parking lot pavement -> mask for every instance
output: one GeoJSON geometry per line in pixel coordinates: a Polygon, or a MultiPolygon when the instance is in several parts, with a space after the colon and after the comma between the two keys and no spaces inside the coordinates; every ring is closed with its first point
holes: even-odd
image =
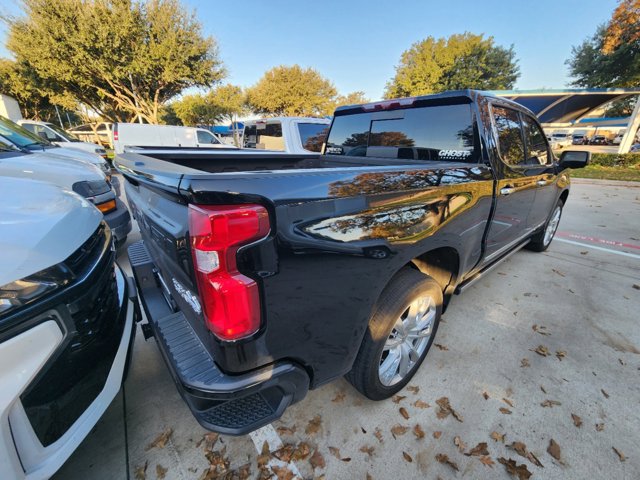
{"type": "Polygon", "coordinates": [[[128,450],[125,442],[122,395],[118,396],[99,425],[57,475],[61,479],[125,479],[127,450],[131,478],[168,479],[216,478],[205,474],[211,464],[224,468],[223,457],[230,471],[249,464],[251,478],[258,476],[257,457],[265,439],[273,447],[279,442],[295,445],[301,458],[288,466],[303,477],[350,478],[509,478],[507,467],[499,463],[499,458],[524,466],[538,478],[640,478],[640,384],[640,288],[640,234],[640,184],[575,180],[560,226],[560,235],[544,254],[521,251],[459,297],[454,298],[441,323],[434,346],[414,379],[395,401],[372,402],[360,396],[342,379],[311,392],[305,400],[289,408],[281,420],[252,436],[240,437],[203,438],[205,432],[196,422],[178,394],[153,341],[145,342],[139,332],[136,341],[132,368],[125,387],[128,450]],[[484,441],[488,455],[464,455],[484,441]],[[167,441],[151,446],[161,433],[170,431],[167,441]],[[439,407],[445,396],[456,415],[439,407]],[[552,440],[557,446],[555,459],[547,450],[552,440]],[[322,458],[315,456],[315,471],[309,459],[316,449],[322,458]]]}

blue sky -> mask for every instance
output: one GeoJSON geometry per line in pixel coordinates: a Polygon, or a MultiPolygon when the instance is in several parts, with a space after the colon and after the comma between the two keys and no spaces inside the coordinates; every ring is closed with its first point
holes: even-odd
{"type": "MultiPolygon", "coordinates": [[[[401,54],[415,42],[429,36],[440,37],[466,31],[491,35],[499,45],[513,45],[522,71],[516,87],[521,89],[565,87],[569,81],[565,60],[570,57],[571,47],[595,32],[597,25],[606,22],[617,4],[616,0],[576,0],[499,1],[495,0],[467,1],[396,0],[392,1],[362,0],[350,1],[327,0],[320,2],[273,0],[214,1],[208,0],[182,0],[186,5],[195,10],[206,34],[214,36],[218,42],[221,56],[229,73],[226,81],[244,86],[251,86],[271,67],[282,64],[288,65],[296,63],[314,68],[332,81],[342,94],[361,89],[372,101],[382,97],[385,84],[393,75],[401,54]]],[[[0,12],[16,12],[15,3],[10,0],[0,0],[0,12]]],[[[4,41],[4,26],[0,24],[0,37],[4,41]]],[[[0,57],[8,53],[2,44],[0,57]]]]}

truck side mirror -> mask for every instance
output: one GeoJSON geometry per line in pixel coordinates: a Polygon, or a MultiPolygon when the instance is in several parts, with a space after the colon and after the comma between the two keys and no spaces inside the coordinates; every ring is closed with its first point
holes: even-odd
{"type": "Polygon", "coordinates": [[[559,164],[559,169],[562,170],[569,168],[573,169],[578,168],[582,168],[588,165],[590,161],[591,156],[591,152],[587,151],[567,150],[561,153],[559,164]]]}

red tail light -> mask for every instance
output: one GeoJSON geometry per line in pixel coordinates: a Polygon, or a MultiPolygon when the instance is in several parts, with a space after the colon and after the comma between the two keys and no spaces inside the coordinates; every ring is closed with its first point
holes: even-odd
{"type": "Polygon", "coordinates": [[[113,128],[113,137],[114,141],[118,141],[119,137],[118,130],[118,124],[116,123],[113,128]]]}
{"type": "Polygon", "coordinates": [[[264,207],[256,205],[214,206],[189,205],[189,224],[192,253],[199,293],[206,324],[215,335],[224,340],[236,340],[254,333],[259,329],[261,320],[259,290],[254,280],[237,271],[236,254],[240,247],[254,242],[267,236],[269,232],[269,222],[268,213],[264,207]]]}

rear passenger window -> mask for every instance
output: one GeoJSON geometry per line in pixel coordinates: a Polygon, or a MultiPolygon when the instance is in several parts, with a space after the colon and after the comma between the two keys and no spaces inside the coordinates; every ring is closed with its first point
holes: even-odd
{"type": "Polygon", "coordinates": [[[548,151],[548,145],[544,133],[535,121],[527,115],[522,116],[527,147],[527,165],[545,165],[549,164],[551,158],[548,151]]]}
{"type": "Polygon", "coordinates": [[[525,162],[525,151],[518,111],[493,105],[492,109],[498,135],[498,146],[501,158],[507,164],[512,166],[523,165],[525,162]]]}

